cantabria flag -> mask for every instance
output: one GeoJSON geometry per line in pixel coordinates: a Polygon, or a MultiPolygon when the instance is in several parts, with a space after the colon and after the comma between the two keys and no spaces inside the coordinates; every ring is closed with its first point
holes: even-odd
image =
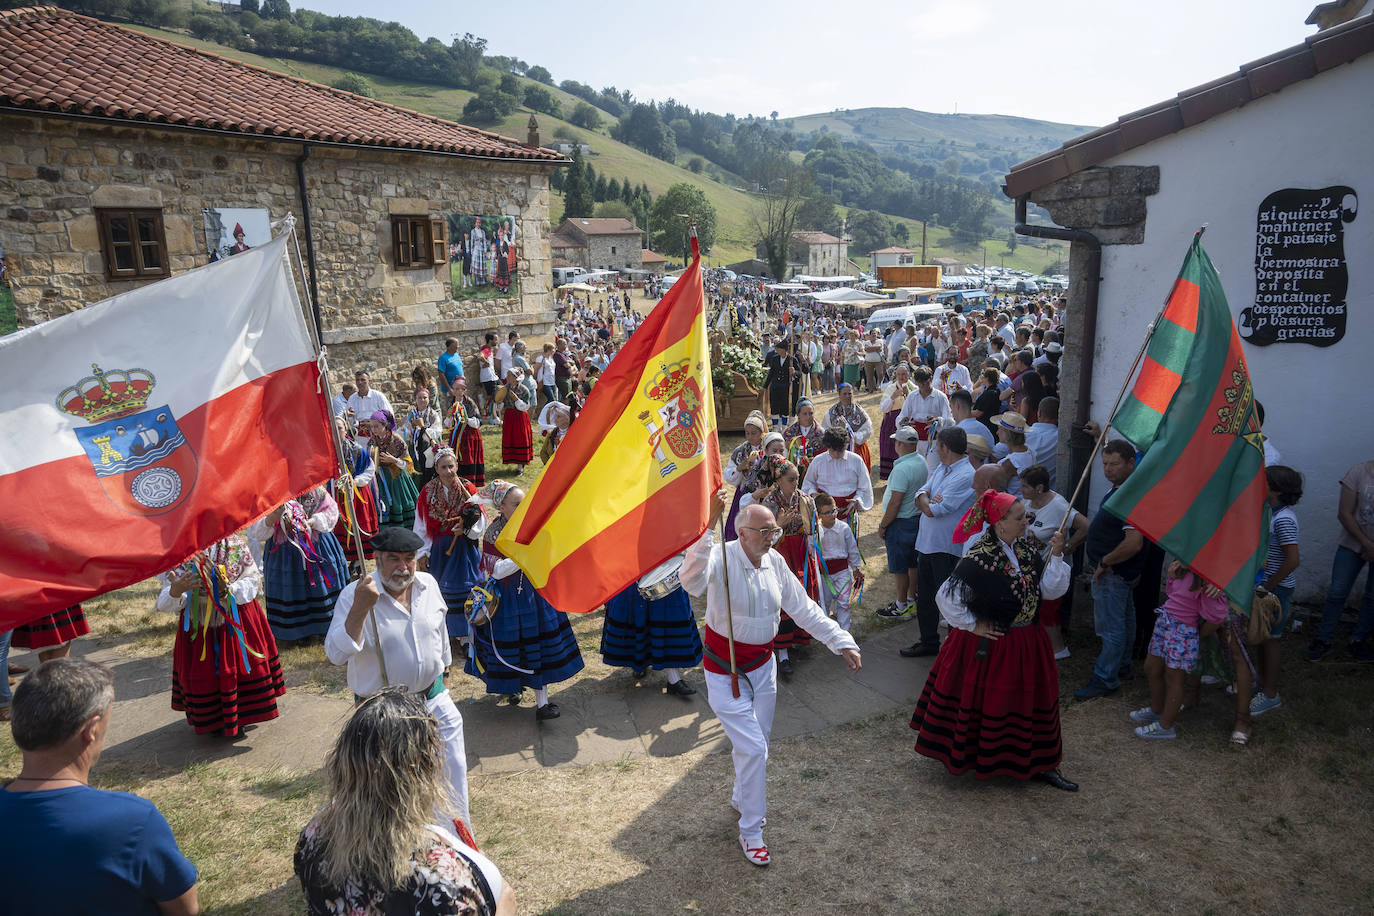
{"type": "Polygon", "coordinates": [[[319,387],[319,372],[290,271],[285,236],[251,251],[121,295],[0,339],[0,505],[5,506],[5,524],[0,527],[0,631],[100,594],[129,585],[169,568],[336,473],[327,406],[319,387]]]}
{"type": "Polygon", "coordinates": [[[710,496],[722,485],[699,254],[692,238],[693,261],[611,362],[553,457],[498,538],[497,547],[518,564],[552,606],[566,612],[591,612],[646,572],[689,546],[706,528],[710,496]]]}

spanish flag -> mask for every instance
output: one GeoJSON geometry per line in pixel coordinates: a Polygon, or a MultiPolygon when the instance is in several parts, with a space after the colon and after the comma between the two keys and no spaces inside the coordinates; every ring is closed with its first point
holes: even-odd
{"type": "Polygon", "coordinates": [[[590,613],[648,571],[687,548],[706,529],[710,497],[722,484],[699,252],[696,237],[691,238],[693,261],[627,342],[602,375],[555,454],[498,538],[497,546],[520,566],[546,600],[560,611],[590,613]]]}

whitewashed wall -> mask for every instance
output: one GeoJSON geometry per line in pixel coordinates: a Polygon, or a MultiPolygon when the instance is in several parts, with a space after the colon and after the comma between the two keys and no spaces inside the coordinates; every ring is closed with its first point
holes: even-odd
{"type": "MultiPolygon", "coordinates": [[[[1159,165],[1160,193],[1149,198],[1144,244],[1105,246],[1093,391],[1092,418],[1103,421],[1142,340],[1147,325],[1160,308],[1198,226],[1208,224],[1203,244],[1219,271],[1233,316],[1252,303],[1256,292],[1255,270],[1257,214],[1264,197],[1279,189],[1349,185],[1359,197],[1359,212],[1344,228],[1349,279],[1345,338],[1328,348],[1295,342],[1245,347],[1257,397],[1267,409],[1265,430],[1288,464],[1305,474],[1305,496],[1296,510],[1300,520],[1302,561],[1297,599],[1319,598],[1328,583],[1331,559],[1340,535],[1336,512],[1340,477],[1354,463],[1374,458],[1374,54],[1189,129],[1128,152],[1104,165],[1159,165]]],[[[1094,509],[1108,488],[1098,466],[1091,491],[1094,509]]]]}

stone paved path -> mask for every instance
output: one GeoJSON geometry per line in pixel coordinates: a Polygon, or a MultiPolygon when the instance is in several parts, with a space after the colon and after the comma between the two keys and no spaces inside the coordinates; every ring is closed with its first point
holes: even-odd
{"type": "MultiPolygon", "coordinates": [[[[493,697],[460,704],[472,774],[511,773],[543,766],[574,766],[726,749],[728,744],[707,702],[699,668],[688,677],[699,692],[688,700],[664,693],[662,675],[651,672],[645,683],[636,687],[623,671],[582,680],[553,694],[564,714],[559,719],[537,724],[528,700],[521,708],[498,705],[493,697]]],[[[169,709],[170,660],[128,657],[81,639],[74,651],[110,665],[115,670],[117,698],[102,763],[124,763],[169,773],[182,771],[188,763],[227,760],[262,771],[279,767],[306,772],[319,768],[351,707],[349,698],[292,689],[279,701],[280,718],[250,729],[241,740],[231,742],[194,734],[181,714],[169,709]]],[[[877,633],[862,645],[864,668],[858,675],[850,675],[840,658],[815,644],[789,683],[781,681],[773,734],[780,738],[811,734],[898,708],[913,708],[932,661],[902,659],[896,650],[916,640],[916,623],[908,622],[877,633]]]]}

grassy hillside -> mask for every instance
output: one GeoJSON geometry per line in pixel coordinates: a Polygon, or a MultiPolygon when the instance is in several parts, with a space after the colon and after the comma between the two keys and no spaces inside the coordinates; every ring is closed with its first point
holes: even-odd
{"type": "MultiPolygon", "coordinates": [[[[711,264],[725,264],[753,256],[752,197],[728,184],[730,175],[717,182],[707,175],[693,173],[684,167],[692,155],[680,155],[681,165],[665,162],[612,139],[608,132],[615,119],[603,112],[604,127],[591,132],[544,113],[536,113],[544,143],[552,143],[555,130],[561,127],[592,147],[589,161],[598,174],[645,184],[656,197],[678,182],[688,182],[700,186],[717,211],[717,241],[708,258],[711,264]]],[[[443,118],[457,119],[472,92],[366,74],[379,100],[443,118]]],[[[330,85],[346,72],[340,68],[280,58],[267,57],[200,40],[181,33],[140,26],[128,26],[142,32],[303,79],[330,85]]],[[[524,139],[531,111],[522,108],[491,129],[507,137],[524,139]]],[[[1020,246],[1014,258],[1008,258],[1007,265],[1038,272],[1050,258],[1045,253],[1020,246]]],[[[931,227],[928,237],[932,256],[950,256],[974,260],[973,254],[951,249],[936,249],[937,240],[946,239],[949,231],[931,227]]],[[[546,87],[561,101],[567,114],[580,99],[554,87],[546,87]]],[[[555,225],[562,219],[562,199],[555,193],[550,202],[550,219],[555,225]]],[[[912,220],[898,220],[906,223],[919,249],[920,225],[912,220]]],[[[991,246],[1000,242],[989,243],[989,263],[997,263],[991,246]]]]}
{"type": "Polygon", "coordinates": [[[914,149],[943,142],[958,149],[980,149],[1021,157],[1035,155],[1062,144],[1066,140],[1093,128],[1004,115],[964,114],[942,114],[903,108],[866,108],[844,110],[785,119],[797,133],[815,132],[823,128],[842,139],[865,142],[880,151],[899,150],[905,145],[914,149]]]}

